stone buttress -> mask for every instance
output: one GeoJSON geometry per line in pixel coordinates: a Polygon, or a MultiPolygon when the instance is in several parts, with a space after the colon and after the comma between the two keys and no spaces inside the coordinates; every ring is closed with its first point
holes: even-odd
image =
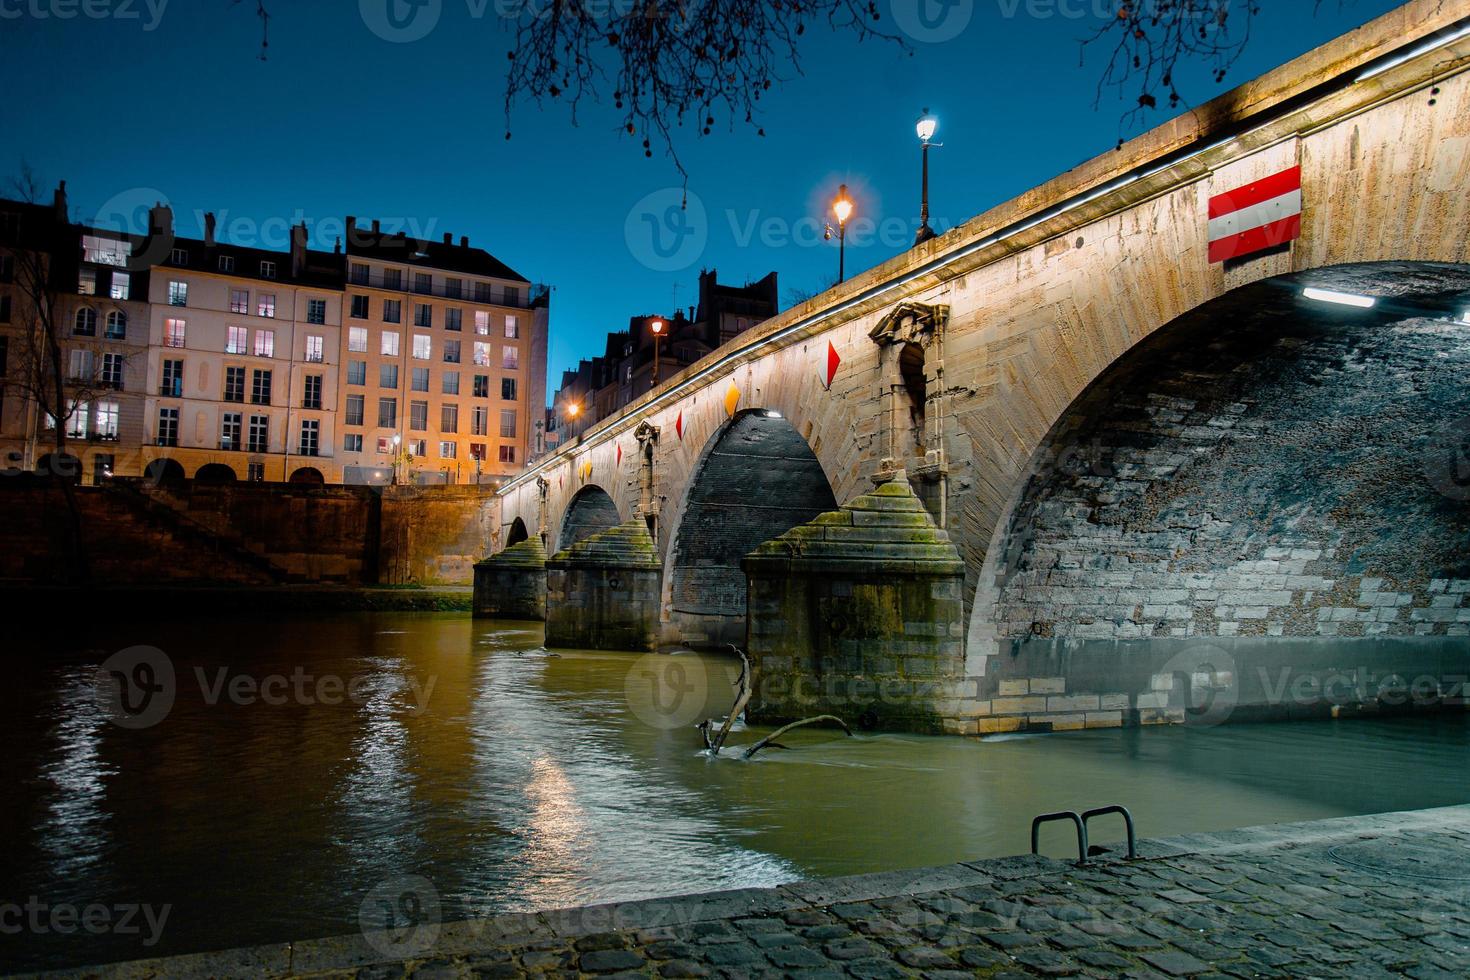
{"type": "Polygon", "coordinates": [[[547,588],[546,553],[540,538],[533,536],[477,563],[474,568],[473,613],[475,617],[485,617],[524,620],[545,620],[547,588]]]}
{"type": "Polygon", "coordinates": [[[741,562],[748,578],[748,645],[755,688],[748,712],[753,722],[772,724],[828,712],[865,728],[921,732],[964,731],[963,563],[945,531],[938,528],[900,471],[896,478],[848,504],[761,545],[741,562]]]}
{"type": "Polygon", "coordinates": [[[585,538],[547,560],[546,646],[571,648],[639,650],[653,650],[658,623],[662,566],[644,520],[635,519],[585,538]]]}

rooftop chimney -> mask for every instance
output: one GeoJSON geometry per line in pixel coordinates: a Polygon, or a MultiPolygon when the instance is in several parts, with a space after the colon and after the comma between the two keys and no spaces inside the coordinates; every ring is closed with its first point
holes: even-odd
{"type": "Polygon", "coordinates": [[[163,238],[172,243],[174,235],[173,224],[173,213],[170,206],[159,202],[149,210],[149,234],[163,238]]]}
{"type": "Polygon", "coordinates": [[[212,212],[207,212],[204,217],[204,229],[206,246],[213,247],[216,243],[216,226],[217,222],[216,215],[212,212]]]}
{"type": "Polygon", "coordinates": [[[342,239],[339,235],[335,240],[334,249],[334,254],[341,254],[342,250],[342,239]]]}
{"type": "Polygon", "coordinates": [[[62,223],[68,223],[68,207],[66,187],[66,182],[61,180],[53,195],[53,204],[56,220],[62,223]]]}
{"type": "Polygon", "coordinates": [[[380,220],[374,219],[371,226],[373,234],[380,234],[381,230],[380,220]]]}
{"type": "Polygon", "coordinates": [[[291,268],[293,278],[300,276],[305,267],[308,236],[306,225],[304,221],[300,224],[292,227],[291,234],[291,268]]]}
{"type": "Polygon", "coordinates": [[[449,246],[453,245],[453,237],[451,233],[445,233],[443,236],[443,241],[444,245],[449,246]]]}
{"type": "Polygon", "coordinates": [[[469,241],[468,236],[461,236],[460,241],[460,247],[465,248],[469,247],[469,241]]]}

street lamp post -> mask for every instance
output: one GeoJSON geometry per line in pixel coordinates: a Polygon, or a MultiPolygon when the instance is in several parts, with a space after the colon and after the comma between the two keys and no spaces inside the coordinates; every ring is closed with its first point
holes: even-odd
{"type": "MultiPolygon", "coordinates": [[[[846,185],[842,184],[839,188],[838,195],[831,206],[838,222],[839,258],[839,283],[845,281],[845,226],[853,210],[854,205],[847,193],[846,185]]],[[[828,225],[826,237],[830,239],[831,235],[831,229],[828,225]]]]}
{"type": "Polygon", "coordinates": [[[916,234],[915,241],[916,245],[935,237],[935,233],[928,223],[929,215],[928,189],[929,183],[928,153],[931,146],[940,146],[931,142],[937,127],[937,119],[925,109],[916,126],[916,131],[921,143],[922,165],[921,214],[921,224],[916,234]]]}
{"type": "Polygon", "coordinates": [[[655,351],[652,372],[651,388],[656,388],[659,382],[660,364],[660,341],[665,325],[664,320],[655,317],[650,323],[650,328],[653,334],[655,343],[655,351]]]}
{"type": "Polygon", "coordinates": [[[393,452],[393,456],[392,483],[396,486],[398,482],[398,474],[400,455],[401,435],[395,433],[392,438],[393,452]]]}
{"type": "Polygon", "coordinates": [[[566,411],[567,421],[569,426],[574,424],[580,413],[580,404],[573,402],[567,406],[566,411]]]}

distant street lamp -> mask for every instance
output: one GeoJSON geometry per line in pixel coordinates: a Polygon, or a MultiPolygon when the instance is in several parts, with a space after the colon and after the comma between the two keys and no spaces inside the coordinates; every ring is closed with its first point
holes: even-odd
{"type": "Polygon", "coordinates": [[[655,318],[650,323],[650,328],[653,334],[655,343],[655,353],[652,372],[651,388],[656,388],[659,382],[660,356],[660,341],[665,325],[664,321],[660,318],[655,318]]]}
{"type": "Polygon", "coordinates": [[[580,405],[576,402],[571,402],[566,407],[566,421],[569,426],[573,426],[580,413],[580,405]]]}
{"type": "MultiPolygon", "coordinates": [[[[854,206],[847,193],[846,184],[841,184],[839,190],[837,198],[833,201],[832,208],[838,222],[839,258],[839,283],[845,281],[845,225],[853,210],[854,206]]],[[[832,236],[831,228],[828,224],[825,236],[829,241],[832,236]]]]}
{"type": "Polygon", "coordinates": [[[393,458],[392,481],[395,486],[398,482],[398,473],[401,439],[401,435],[395,433],[392,438],[393,454],[393,458]]]}
{"type": "Polygon", "coordinates": [[[943,146],[931,142],[937,127],[937,119],[929,113],[927,107],[916,124],[916,131],[921,143],[922,165],[921,224],[916,234],[915,245],[935,237],[935,233],[928,223],[929,215],[928,188],[929,183],[928,152],[931,146],[943,146]]]}

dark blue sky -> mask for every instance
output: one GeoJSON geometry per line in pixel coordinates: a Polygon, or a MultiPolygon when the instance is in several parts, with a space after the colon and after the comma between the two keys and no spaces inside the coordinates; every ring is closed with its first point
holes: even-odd
{"type": "MultiPolygon", "coordinates": [[[[681,246],[665,225],[681,184],[676,168],[660,153],[645,160],[637,137],[624,137],[611,107],[584,106],[575,128],[564,105],[521,106],[506,143],[501,104],[509,33],[495,11],[534,0],[431,0],[399,36],[427,35],[393,43],[381,0],[268,0],[273,16],[269,61],[260,62],[253,0],[170,0],[154,22],[160,0],[0,0],[0,79],[11,96],[0,102],[5,173],[25,162],[47,183],[66,178],[76,215],[114,220],[162,194],[175,205],[182,234],[199,235],[198,213],[215,210],[226,236],[242,243],[284,247],[284,226],[305,217],[327,248],[346,214],[380,219],[429,236],[467,235],[532,280],[553,283],[551,375],[602,349],[602,335],[636,315],[693,303],[699,268],[716,267],[722,280],[738,283],[778,270],[784,303],[797,291],[816,292],[836,278],[836,247],[819,239],[824,210],[839,182],[848,182],[860,217],[891,221],[865,240],[849,237],[848,271],[867,269],[904,249],[917,215],[919,151],[912,124],[924,105],[939,115],[942,148],[932,151],[931,224],[942,230],[1100,153],[1168,115],[1119,131],[1124,104],[1111,95],[1092,108],[1104,51],[1090,51],[1080,68],[1078,40],[1095,28],[1106,0],[943,0],[878,0],[916,35],[910,57],[891,44],[808,32],[802,70],[768,95],[763,138],[744,125],[680,143],[694,200],[681,246]],[[84,2],[114,16],[57,18],[84,2]],[[928,4],[929,21],[915,19],[915,4],[928,4]]],[[[1296,2],[1265,5],[1246,56],[1222,86],[1199,70],[1180,80],[1185,95],[1200,102],[1393,7],[1389,1],[1296,2]]]]}

